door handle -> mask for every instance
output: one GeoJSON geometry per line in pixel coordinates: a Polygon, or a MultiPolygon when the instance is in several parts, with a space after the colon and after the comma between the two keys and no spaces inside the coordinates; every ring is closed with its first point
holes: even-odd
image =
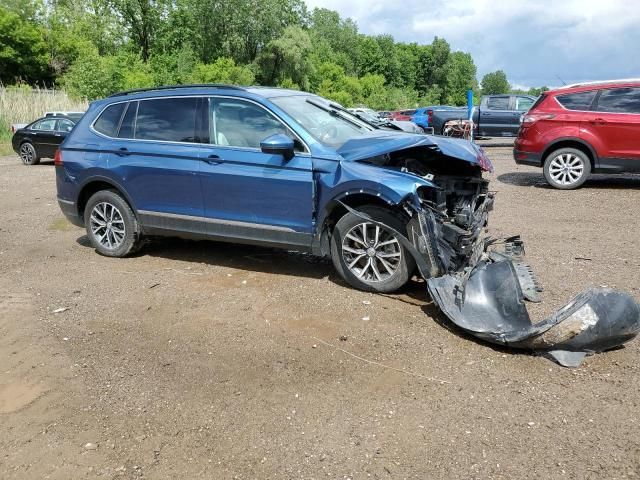
{"type": "Polygon", "coordinates": [[[603,125],[607,123],[607,121],[602,118],[596,118],[594,119],[589,121],[589,123],[596,125],[603,125]]]}
{"type": "Polygon", "coordinates": [[[205,162],[211,165],[216,165],[222,163],[223,161],[218,155],[212,154],[213,155],[209,155],[207,158],[201,159],[205,162]]]}
{"type": "Polygon", "coordinates": [[[127,148],[123,147],[120,147],[116,153],[119,156],[126,156],[130,154],[127,148]]]}

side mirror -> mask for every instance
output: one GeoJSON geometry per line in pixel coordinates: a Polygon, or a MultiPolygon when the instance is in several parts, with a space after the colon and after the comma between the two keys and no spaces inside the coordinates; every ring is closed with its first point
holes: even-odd
{"type": "Polygon", "coordinates": [[[260,142],[262,153],[281,155],[287,160],[293,158],[294,154],[294,141],[289,137],[283,134],[273,134],[260,142]]]}

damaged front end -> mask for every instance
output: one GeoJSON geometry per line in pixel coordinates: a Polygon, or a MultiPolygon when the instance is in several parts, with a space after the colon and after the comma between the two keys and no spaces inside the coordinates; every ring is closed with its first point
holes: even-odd
{"type": "Polygon", "coordinates": [[[445,161],[429,161],[433,152],[424,149],[420,151],[407,150],[385,157],[383,166],[401,169],[430,181],[437,188],[421,188],[405,200],[404,208],[410,217],[402,244],[412,255],[422,276],[426,279],[429,293],[434,302],[453,323],[470,334],[485,341],[512,347],[543,352],[562,366],[577,366],[586,355],[615,348],[634,338],[640,332],[640,307],[630,295],[608,289],[593,289],[583,292],[547,319],[536,323],[531,321],[524,300],[539,302],[542,290],[531,269],[524,261],[524,244],[518,236],[504,239],[494,239],[484,234],[489,214],[493,207],[494,197],[480,171],[491,168],[482,150],[477,149],[479,160],[474,164],[446,154],[445,161]]]}
{"type": "Polygon", "coordinates": [[[633,298],[627,294],[607,289],[593,289],[583,292],[546,320],[537,323],[531,322],[524,300],[539,302],[542,289],[530,268],[524,261],[524,244],[518,236],[500,240],[494,239],[483,235],[489,211],[493,208],[494,199],[484,180],[462,181],[450,178],[433,178],[440,189],[420,199],[420,206],[408,225],[408,234],[412,244],[425,261],[428,271],[422,273],[427,280],[428,290],[434,302],[454,324],[482,340],[517,348],[541,351],[563,366],[577,367],[586,355],[615,348],[634,338],[640,332],[640,308],[633,298]]]}

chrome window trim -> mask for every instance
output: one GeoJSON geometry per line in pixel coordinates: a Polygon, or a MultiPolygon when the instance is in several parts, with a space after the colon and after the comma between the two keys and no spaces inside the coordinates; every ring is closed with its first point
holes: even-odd
{"type": "Polygon", "coordinates": [[[595,92],[598,101],[602,91],[609,90],[625,88],[633,88],[640,89],[640,86],[629,86],[627,87],[615,87],[603,88],[588,90],[581,92],[571,92],[553,96],[555,102],[564,110],[568,112],[595,113],[607,114],[612,115],[640,115],[640,113],[624,112],[610,112],[599,110],[575,110],[566,108],[558,99],[558,97],[581,93],[595,92]]]}
{"type": "MultiPolygon", "coordinates": [[[[138,101],[138,109],[141,101],[170,99],[173,98],[202,98],[206,99],[217,98],[221,98],[238,99],[250,102],[262,108],[279,120],[286,128],[292,132],[305,148],[306,152],[296,152],[296,155],[307,157],[311,157],[311,150],[306,142],[296,133],[294,129],[277,114],[255,100],[243,97],[227,95],[203,94],[197,94],[195,95],[180,95],[156,96],[148,98],[128,99],[109,103],[102,108],[89,126],[89,130],[95,134],[105,139],[114,140],[168,144],[174,144],[196,146],[237,149],[246,151],[261,152],[260,148],[246,147],[220,146],[214,143],[188,142],[184,142],[164,140],[155,140],[113,137],[103,134],[95,129],[94,125],[107,108],[113,105],[138,101]]],[[[119,121],[121,122],[124,117],[122,115],[119,121]]],[[[136,125],[137,123],[137,111],[136,113],[136,125]]],[[[122,114],[126,114],[126,109],[122,114]]]]}
{"type": "MultiPolygon", "coordinates": [[[[625,87],[612,87],[599,89],[597,95],[597,103],[598,105],[603,92],[612,90],[627,89],[631,89],[640,90],[640,86],[627,86],[625,87]]],[[[640,116],[640,112],[614,112],[598,110],[589,110],[595,113],[600,113],[612,115],[635,115],[640,116]]]]}

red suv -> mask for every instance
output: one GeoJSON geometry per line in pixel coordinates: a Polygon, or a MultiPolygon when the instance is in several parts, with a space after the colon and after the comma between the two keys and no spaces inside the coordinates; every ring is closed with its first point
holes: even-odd
{"type": "Polygon", "coordinates": [[[515,163],[543,167],[546,181],[557,189],[574,189],[583,184],[591,173],[640,173],[640,79],[602,82],[572,85],[543,93],[523,117],[514,149],[515,163]]]}

